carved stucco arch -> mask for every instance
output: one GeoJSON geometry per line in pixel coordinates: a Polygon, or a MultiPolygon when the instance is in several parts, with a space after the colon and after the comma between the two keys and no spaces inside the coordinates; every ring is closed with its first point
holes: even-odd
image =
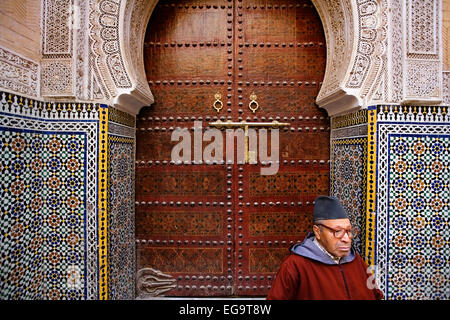
{"type": "MultiPolygon", "coordinates": [[[[345,113],[354,109],[367,107],[380,81],[382,70],[385,66],[386,10],[386,0],[312,0],[319,14],[324,28],[327,45],[327,62],[324,80],[316,101],[319,106],[325,108],[330,116],[345,113]]],[[[137,114],[142,106],[153,104],[153,97],[147,82],[144,67],[143,47],[147,24],[158,0],[91,0],[90,31],[91,47],[93,54],[92,60],[94,75],[108,102],[124,111],[137,114]]]]}

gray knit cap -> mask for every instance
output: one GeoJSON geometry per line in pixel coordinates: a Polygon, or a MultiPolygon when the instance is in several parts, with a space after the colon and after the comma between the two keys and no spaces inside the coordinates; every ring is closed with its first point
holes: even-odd
{"type": "Polygon", "coordinates": [[[321,195],[316,198],[315,201],[313,217],[313,221],[321,220],[342,219],[349,218],[347,212],[342,206],[337,198],[333,196],[325,196],[321,195]]]}

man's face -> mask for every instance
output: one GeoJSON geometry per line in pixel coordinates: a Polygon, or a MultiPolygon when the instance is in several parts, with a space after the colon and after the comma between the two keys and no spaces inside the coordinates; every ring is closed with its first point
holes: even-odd
{"type": "Polygon", "coordinates": [[[350,252],[352,239],[346,231],[341,239],[335,236],[336,232],[332,230],[344,230],[349,231],[351,228],[351,224],[349,219],[335,219],[333,220],[323,220],[317,222],[323,226],[314,225],[313,230],[317,239],[322,246],[330,253],[336,257],[342,257],[347,256],[350,252]]]}

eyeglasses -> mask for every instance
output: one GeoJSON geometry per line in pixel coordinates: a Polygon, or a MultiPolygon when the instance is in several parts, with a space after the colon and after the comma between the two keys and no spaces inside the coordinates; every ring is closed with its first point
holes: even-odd
{"type": "Polygon", "coordinates": [[[352,228],[348,230],[346,229],[335,229],[330,227],[323,224],[316,224],[324,227],[332,231],[335,238],[339,239],[343,238],[346,232],[349,238],[353,238],[358,235],[358,231],[356,228],[352,228]]]}

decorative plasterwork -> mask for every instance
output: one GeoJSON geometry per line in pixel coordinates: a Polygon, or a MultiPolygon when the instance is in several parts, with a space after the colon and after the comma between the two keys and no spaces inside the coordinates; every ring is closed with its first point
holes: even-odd
{"type": "MultiPolygon", "coordinates": [[[[312,0],[322,20],[327,42],[327,67],[322,87],[317,98],[318,105],[326,109],[330,116],[347,113],[356,109],[365,108],[374,101],[400,103],[419,101],[440,103],[442,95],[440,36],[440,2],[431,0],[406,2],[383,0],[312,0]],[[386,44],[389,24],[389,49],[386,44]]],[[[89,68],[86,67],[86,50],[77,44],[77,58],[73,74],[77,75],[72,86],[77,98],[99,99],[129,113],[138,114],[140,107],[153,103],[153,97],[147,83],[144,69],[142,48],[148,20],[156,4],[157,0],[90,0],[89,8],[85,8],[81,17],[88,16],[89,51],[89,68]],[[90,93],[88,98],[83,96],[87,87],[90,93]]],[[[45,59],[55,54],[60,59],[69,52],[72,36],[67,36],[57,45],[45,37],[60,30],[45,24],[43,52],[45,59]]],[[[72,3],[84,9],[79,1],[46,0],[46,8],[56,5],[66,6],[72,3]]],[[[83,38],[81,31],[77,31],[77,43],[83,38]]],[[[45,19],[49,20],[51,9],[45,19]]],[[[46,79],[46,86],[52,82],[46,79]]]]}
{"type": "Polygon", "coordinates": [[[404,31],[406,43],[404,52],[403,93],[403,103],[420,104],[437,104],[442,102],[442,94],[441,31],[441,5],[439,0],[411,0],[406,3],[403,8],[404,20],[404,31]]]}
{"type": "Polygon", "coordinates": [[[119,12],[119,7],[117,3],[112,2],[109,6],[103,5],[103,11],[101,11],[101,4],[95,0],[90,0],[90,13],[89,17],[90,31],[90,42],[92,54],[91,59],[95,77],[100,88],[106,99],[110,99],[113,95],[117,94],[114,85],[114,81],[106,63],[107,57],[106,49],[102,48],[104,43],[106,48],[110,42],[111,43],[109,51],[110,53],[115,46],[117,52],[120,48],[117,29],[119,12]],[[105,15],[105,10],[111,14],[109,15],[105,15]]]}
{"type": "Polygon", "coordinates": [[[439,52],[439,41],[436,33],[437,31],[437,21],[439,13],[437,11],[439,6],[438,1],[432,0],[409,0],[406,7],[407,13],[407,51],[409,56],[414,55],[432,55],[436,56],[439,52]]]}
{"type": "Polygon", "coordinates": [[[56,57],[61,58],[68,58],[72,56],[73,46],[73,34],[71,31],[70,21],[71,17],[71,9],[73,6],[73,0],[45,0],[42,4],[43,21],[42,26],[43,29],[42,34],[43,39],[42,44],[42,55],[46,58],[56,57]]]}
{"type": "Polygon", "coordinates": [[[39,63],[26,59],[15,53],[4,48],[0,47],[0,88],[11,92],[20,94],[24,96],[35,98],[39,96],[39,63]]]}
{"type": "Polygon", "coordinates": [[[75,33],[74,63],[75,65],[75,94],[76,98],[83,101],[94,100],[92,92],[93,92],[92,72],[89,61],[90,54],[89,43],[89,2],[84,0],[75,0],[73,28],[75,33]]]}
{"type": "Polygon", "coordinates": [[[322,1],[312,0],[321,18],[325,33],[327,45],[327,64],[323,84],[317,98],[318,105],[325,108],[330,116],[340,112],[338,111],[346,108],[350,104],[352,109],[356,107],[360,104],[357,97],[345,90],[342,85],[344,75],[349,67],[348,64],[352,57],[352,48],[354,48],[354,39],[353,16],[351,8],[351,4],[348,0],[346,6],[340,0],[326,1],[322,1]]]}
{"type": "Polygon", "coordinates": [[[444,71],[443,74],[443,102],[445,105],[449,105],[450,103],[450,71],[444,71]]]}
{"type": "Polygon", "coordinates": [[[351,49],[353,46],[353,28],[345,27],[352,24],[352,14],[348,7],[343,6],[340,0],[326,2],[320,1],[313,1],[314,4],[321,18],[324,28],[327,44],[327,62],[325,76],[323,84],[318,96],[318,101],[322,100],[336,92],[340,89],[340,80],[339,75],[345,74],[346,64],[351,56],[351,49]],[[336,57],[331,59],[328,57],[336,57]]]}
{"type": "Polygon", "coordinates": [[[410,99],[418,98],[419,99],[436,99],[436,103],[440,99],[441,93],[439,89],[440,87],[440,79],[441,71],[439,62],[424,60],[416,60],[408,59],[406,62],[407,77],[405,83],[405,96],[410,99]]]}
{"type": "Polygon", "coordinates": [[[72,59],[68,58],[70,59],[43,60],[41,66],[41,75],[42,79],[41,84],[41,92],[42,96],[62,96],[64,97],[73,95],[73,91],[72,71],[73,67],[72,63],[72,59]]]}
{"type": "Polygon", "coordinates": [[[324,26],[327,43],[327,66],[322,88],[317,98],[318,105],[326,109],[330,116],[345,113],[360,107],[366,108],[372,96],[380,89],[375,84],[379,83],[385,72],[385,48],[387,17],[387,5],[385,0],[362,0],[356,1],[343,0],[323,1],[313,0],[324,26]]]}
{"type": "Polygon", "coordinates": [[[130,113],[137,114],[142,106],[153,103],[153,98],[145,78],[142,48],[147,23],[156,1],[118,0],[90,0],[90,13],[89,17],[91,48],[93,55],[91,60],[98,86],[107,100],[116,107],[130,113]]]}
{"type": "Polygon", "coordinates": [[[394,103],[398,103],[402,101],[403,93],[403,39],[404,35],[402,31],[402,27],[403,23],[402,19],[403,15],[402,16],[403,1],[393,0],[389,0],[388,21],[389,21],[388,44],[388,66],[389,74],[387,77],[388,88],[386,102],[394,103]]]}
{"type": "Polygon", "coordinates": [[[41,95],[44,97],[74,97],[73,64],[73,33],[73,20],[74,16],[72,11],[74,7],[74,0],[46,0],[42,2],[42,51],[41,74],[41,95]]]}
{"type": "MultiPolygon", "coordinates": [[[[381,63],[381,57],[384,52],[384,43],[382,42],[386,36],[386,27],[385,1],[357,1],[358,17],[358,39],[356,57],[352,67],[346,86],[350,88],[362,88],[362,87],[372,67],[378,69],[381,63]]],[[[370,82],[369,86],[373,85],[370,82]]]]}
{"type": "Polygon", "coordinates": [[[147,27],[147,23],[149,20],[152,12],[156,5],[157,1],[139,0],[127,1],[125,8],[124,43],[124,47],[128,49],[124,51],[126,57],[125,61],[132,62],[129,66],[132,76],[135,80],[135,89],[132,93],[135,97],[142,101],[149,101],[153,104],[153,97],[148,86],[144,65],[144,60],[143,51],[145,35],[147,27]],[[144,20],[146,23],[142,23],[144,20]]]}
{"type": "Polygon", "coordinates": [[[387,87],[385,83],[385,79],[387,72],[387,27],[388,23],[387,8],[387,0],[378,0],[380,1],[359,2],[359,34],[358,55],[363,56],[371,62],[368,67],[365,74],[361,80],[361,97],[364,101],[363,106],[365,107],[373,104],[371,101],[384,101],[385,94],[387,87]]]}
{"type": "MultiPolygon", "coordinates": [[[[347,113],[356,109],[364,108],[373,103],[441,103],[443,93],[441,63],[440,14],[441,5],[439,0],[416,1],[380,0],[312,0],[321,18],[327,42],[327,67],[322,87],[317,98],[318,105],[326,109],[331,116],[347,113]]],[[[136,115],[142,106],[152,104],[153,97],[146,80],[143,59],[143,43],[148,21],[157,0],[44,0],[42,4],[42,90],[41,95],[46,97],[71,96],[78,100],[103,102],[136,115]],[[47,77],[57,73],[62,70],[61,83],[47,77]]]]}

